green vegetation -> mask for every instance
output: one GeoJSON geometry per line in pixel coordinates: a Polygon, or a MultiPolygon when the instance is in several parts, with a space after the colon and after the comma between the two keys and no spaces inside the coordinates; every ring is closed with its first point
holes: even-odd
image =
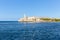
{"type": "Polygon", "coordinates": [[[39,19],[46,20],[52,20],[49,18],[41,18],[39,19]]]}
{"type": "Polygon", "coordinates": [[[60,22],[60,19],[56,18],[39,18],[42,20],[47,21],[56,22],[60,22]]]}
{"type": "Polygon", "coordinates": [[[57,22],[60,22],[60,19],[53,19],[57,22]]]}

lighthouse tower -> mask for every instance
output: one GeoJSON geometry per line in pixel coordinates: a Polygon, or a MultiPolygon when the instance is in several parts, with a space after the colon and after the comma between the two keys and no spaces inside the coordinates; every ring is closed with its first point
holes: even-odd
{"type": "Polygon", "coordinates": [[[24,18],[26,18],[26,15],[24,13],[24,18]]]}
{"type": "Polygon", "coordinates": [[[26,20],[28,19],[26,15],[24,13],[24,21],[28,21],[26,20]]]}

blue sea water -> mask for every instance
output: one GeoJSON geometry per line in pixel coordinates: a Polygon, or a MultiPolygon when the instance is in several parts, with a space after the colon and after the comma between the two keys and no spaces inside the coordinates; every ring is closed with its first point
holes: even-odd
{"type": "Polygon", "coordinates": [[[60,40],[60,22],[47,22],[33,23],[25,23],[14,21],[0,21],[0,40],[60,40]]]}

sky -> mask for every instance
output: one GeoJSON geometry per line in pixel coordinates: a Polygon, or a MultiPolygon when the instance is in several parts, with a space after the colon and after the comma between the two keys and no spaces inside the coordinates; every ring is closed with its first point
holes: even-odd
{"type": "Polygon", "coordinates": [[[60,18],[60,0],[0,0],[0,21],[17,21],[18,19],[23,17],[24,15],[25,13],[26,15],[27,16],[32,16],[45,17],[49,17],[56,18],[60,18]]]}

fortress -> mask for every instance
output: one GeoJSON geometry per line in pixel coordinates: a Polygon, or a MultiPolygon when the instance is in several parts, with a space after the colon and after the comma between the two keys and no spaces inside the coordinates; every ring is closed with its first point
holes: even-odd
{"type": "Polygon", "coordinates": [[[59,23],[60,19],[52,18],[42,18],[33,16],[31,17],[27,17],[25,14],[24,17],[19,19],[18,21],[23,22],[54,22],[58,21],[59,23]]]}
{"type": "Polygon", "coordinates": [[[44,21],[39,19],[41,18],[33,16],[32,17],[28,17],[25,15],[24,14],[24,18],[19,19],[18,21],[25,22],[37,22],[44,21]]]}

